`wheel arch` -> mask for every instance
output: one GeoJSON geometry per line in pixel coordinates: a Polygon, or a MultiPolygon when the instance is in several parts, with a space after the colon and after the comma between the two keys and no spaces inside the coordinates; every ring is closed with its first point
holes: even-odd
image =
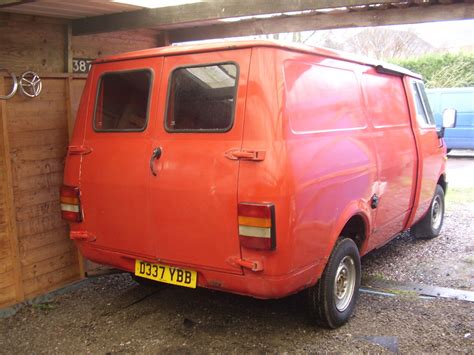
{"type": "Polygon", "coordinates": [[[445,195],[447,191],[447,187],[446,174],[444,173],[442,174],[441,174],[438,180],[437,185],[440,185],[442,188],[444,192],[445,195]]]}
{"type": "Polygon", "coordinates": [[[340,216],[331,236],[331,240],[328,258],[331,253],[338,240],[342,237],[353,239],[358,248],[361,256],[366,253],[371,227],[371,214],[368,206],[362,206],[358,203],[356,204],[351,204],[340,216]]]}

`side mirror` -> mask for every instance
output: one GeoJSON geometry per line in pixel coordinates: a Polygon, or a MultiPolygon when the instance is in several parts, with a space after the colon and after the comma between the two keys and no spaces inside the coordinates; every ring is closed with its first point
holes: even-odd
{"type": "Polygon", "coordinates": [[[448,108],[443,111],[442,122],[442,127],[445,128],[454,128],[456,125],[457,112],[455,109],[451,108],[448,108]]]}
{"type": "Polygon", "coordinates": [[[443,111],[442,121],[442,125],[441,129],[437,133],[438,137],[440,138],[444,137],[444,134],[445,128],[454,128],[456,125],[457,111],[452,108],[448,108],[443,111]]]}

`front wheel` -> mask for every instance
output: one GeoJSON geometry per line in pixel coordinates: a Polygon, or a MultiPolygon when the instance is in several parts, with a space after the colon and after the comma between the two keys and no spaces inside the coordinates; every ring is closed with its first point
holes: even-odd
{"type": "Polygon", "coordinates": [[[316,285],[307,290],[307,298],[309,309],[309,313],[312,319],[321,326],[333,329],[339,327],[348,321],[354,310],[360,286],[361,270],[359,251],[353,240],[347,238],[339,241],[334,248],[329,260],[323,273],[316,285]]]}
{"type": "Polygon", "coordinates": [[[412,227],[413,234],[415,238],[422,239],[431,239],[437,237],[440,233],[443,225],[444,217],[445,206],[444,191],[440,185],[437,185],[436,188],[435,193],[427,213],[423,218],[412,227]]]}

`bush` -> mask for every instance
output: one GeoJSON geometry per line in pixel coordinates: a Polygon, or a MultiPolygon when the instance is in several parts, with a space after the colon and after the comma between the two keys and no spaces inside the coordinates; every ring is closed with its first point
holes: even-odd
{"type": "Polygon", "coordinates": [[[424,79],[426,87],[431,88],[469,87],[474,85],[474,54],[470,53],[458,53],[456,54],[431,54],[420,57],[411,59],[395,59],[391,62],[396,64],[422,75],[424,79]]]}

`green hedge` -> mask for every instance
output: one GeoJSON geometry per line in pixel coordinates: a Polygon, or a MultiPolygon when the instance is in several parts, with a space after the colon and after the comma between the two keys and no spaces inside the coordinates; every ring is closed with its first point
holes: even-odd
{"type": "Polygon", "coordinates": [[[430,88],[470,87],[474,85],[474,53],[458,53],[456,54],[431,54],[421,57],[410,59],[395,59],[391,62],[411,70],[423,76],[426,86],[430,88]]]}

